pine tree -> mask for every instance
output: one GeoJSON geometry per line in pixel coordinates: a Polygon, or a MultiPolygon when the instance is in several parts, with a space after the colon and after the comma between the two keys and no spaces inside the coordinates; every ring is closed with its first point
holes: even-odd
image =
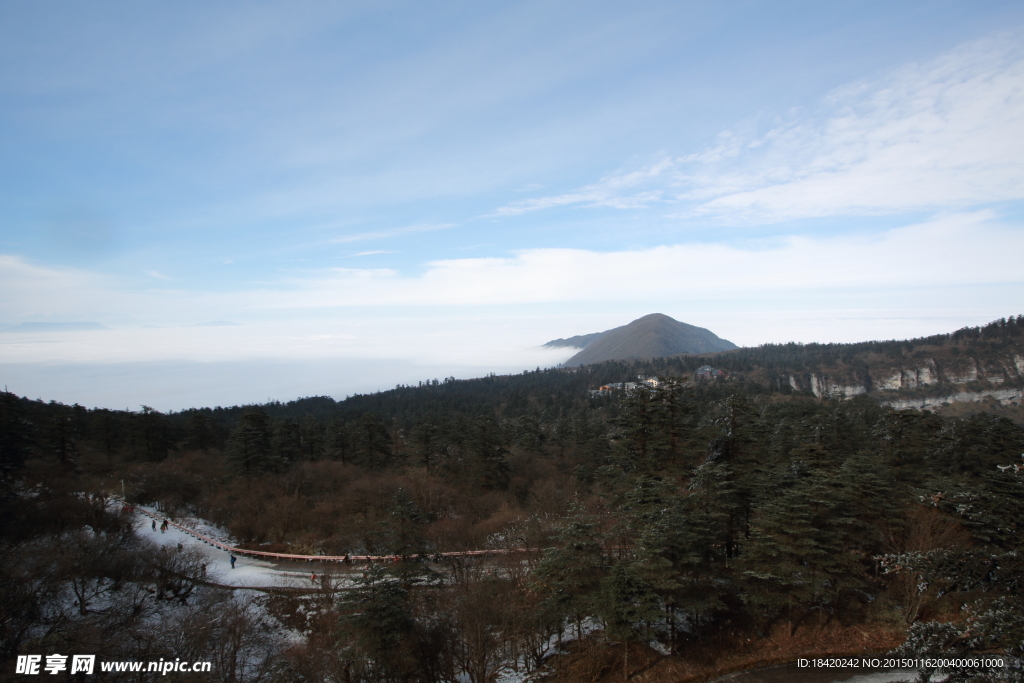
{"type": "Polygon", "coordinates": [[[575,624],[577,637],[582,638],[582,621],[593,614],[595,597],[599,590],[601,581],[607,570],[607,563],[596,530],[596,526],[580,508],[576,508],[564,522],[557,540],[558,546],[548,549],[532,573],[532,579],[536,588],[544,597],[544,605],[563,619],[568,618],[575,624]]]}
{"type": "Polygon", "coordinates": [[[503,447],[501,430],[492,418],[478,418],[468,423],[465,446],[472,459],[471,466],[474,483],[486,489],[506,490],[509,483],[509,467],[507,459],[507,450],[503,447]]]}
{"type": "Polygon", "coordinates": [[[285,465],[299,460],[302,454],[302,443],[299,425],[289,418],[274,421],[272,425],[272,442],[271,446],[274,457],[280,460],[285,465]]]}
{"type": "Polygon", "coordinates": [[[378,683],[403,680],[415,667],[412,639],[416,633],[409,590],[383,568],[375,565],[361,578],[355,578],[356,588],[343,593],[339,606],[342,612],[340,623],[342,637],[338,644],[340,649],[351,649],[353,655],[366,666],[369,678],[378,683]]]}
{"type": "Polygon", "coordinates": [[[328,429],[326,440],[326,451],[328,458],[344,463],[352,461],[353,453],[352,434],[346,421],[342,417],[337,417],[332,420],[328,429]]]}
{"type": "Polygon", "coordinates": [[[274,454],[272,440],[272,426],[270,418],[262,409],[252,408],[243,413],[228,441],[228,455],[237,470],[244,475],[251,475],[260,472],[276,470],[281,463],[281,459],[274,454]]]}
{"type": "Polygon", "coordinates": [[[661,615],[656,594],[652,586],[648,583],[627,563],[617,562],[606,576],[601,580],[600,589],[595,601],[595,611],[605,624],[605,633],[608,638],[619,641],[623,644],[624,658],[623,679],[629,680],[629,643],[642,638],[649,639],[649,634],[639,628],[640,623],[649,623],[659,619],[661,615]]]}
{"type": "Polygon", "coordinates": [[[5,391],[0,394],[0,478],[7,479],[23,465],[30,452],[32,426],[27,417],[26,411],[21,399],[12,393],[5,391]]]}
{"type": "Polygon", "coordinates": [[[794,462],[789,472],[777,478],[777,484],[756,511],[752,524],[753,532],[740,561],[745,581],[747,601],[768,617],[785,613],[796,629],[803,614],[822,611],[833,614],[844,591],[863,588],[866,568],[863,563],[864,555],[848,543],[850,537],[845,533],[851,526],[850,511],[825,470],[808,467],[806,463],[794,462]]]}
{"type": "Polygon", "coordinates": [[[386,425],[378,415],[369,412],[362,415],[351,431],[357,464],[372,468],[384,468],[392,461],[391,436],[386,425]]]}
{"type": "Polygon", "coordinates": [[[204,451],[214,445],[214,435],[209,420],[206,415],[198,411],[190,410],[184,426],[185,440],[183,445],[186,449],[204,451]]]}

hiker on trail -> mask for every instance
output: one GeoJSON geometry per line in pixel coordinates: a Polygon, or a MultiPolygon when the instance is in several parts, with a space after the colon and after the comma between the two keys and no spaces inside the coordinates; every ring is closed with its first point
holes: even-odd
{"type": "Polygon", "coordinates": [[[152,521],[152,528],[153,532],[156,532],[157,528],[155,519],[153,520],[152,521]]]}
{"type": "Polygon", "coordinates": [[[237,559],[233,554],[229,554],[230,561],[231,567],[233,570],[235,568],[235,564],[237,559]]]}
{"type": "Polygon", "coordinates": [[[167,520],[163,520],[163,521],[160,528],[161,528],[161,533],[165,533],[168,528],[168,522],[167,520]]]}
{"type": "Polygon", "coordinates": [[[311,582],[314,586],[316,584],[317,580],[317,575],[314,573],[312,573],[311,576],[311,582]]]}

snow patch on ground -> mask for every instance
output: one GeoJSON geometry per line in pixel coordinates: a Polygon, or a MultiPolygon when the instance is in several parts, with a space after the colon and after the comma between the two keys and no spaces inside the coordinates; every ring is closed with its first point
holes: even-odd
{"type": "MultiPolygon", "coordinates": [[[[175,547],[180,544],[185,548],[196,548],[209,558],[207,577],[211,582],[240,587],[312,587],[311,576],[315,568],[308,572],[282,568],[277,563],[237,555],[235,569],[231,568],[229,552],[208,544],[171,525],[166,531],[161,531],[159,521],[155,532],[152,527],[153,519],[137,510],[135,514],[139,524],[136,531],[138,535],[159,545],[175,547]]],[[[191,519],[192,524],[186,524],[176,518],[174,522],[221,542],[231,545],[237,543],[221,529],[203,520],[191,519]]],[[[141,508],[163,520],[161,513],[155,509],[136,505],[141,508]]]]}

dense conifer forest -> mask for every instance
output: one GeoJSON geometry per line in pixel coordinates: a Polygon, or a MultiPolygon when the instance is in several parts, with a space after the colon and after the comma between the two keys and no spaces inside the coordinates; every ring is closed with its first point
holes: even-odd
{"type": "MultiPolygon", "coordinates": [[[[835,401],[753,378],[757,369],[789,373],[870,354],[894,356],[937,347],[982,356],[1020,343],[1021,317],[923,340],[846,345],[770,346],[696,357],[686,356],[457,381],[451,378],[338,401],[324,397],[229,408],[202,408],[173,413],[88,409],[0,394],[0,586],[0,658],[9,677],[15,655],[27,652],[95,652],[109,659],[177,657],[215,661],[212,681],[486,682],[511,671],[558,680],[686,680],[737,665],[814,653],[899,650],[908,654],[992,653],[1021,658],[1024,646],[1024,427],[986,412],[960,418],[882,407],[870,395],[835,401]],[[156,505],[168,516],[197,516],[223,526],[247,548],[275,548],[303,554],[390,554],[406,560],[352,570],[346,590],[240,596],[203,578],[205,570],[190,553],[159,550],[134,533],[132,516],[109,503],[124,488],[128,503],[156,505]],[[638,375],[659,375],[659,386],[593,396],[588,391],[609,382],[634,381],[638,375]],[[436,553],[486,548],[518,550],[499,557],[431,559],[436,553]],[[697,381],[692,372],[709,363],[731,374],[697,381]]],[[[949,680],[994,680],[988,672],[966,669],[949,680]]],[[[998,675],[1022,681],[1020,668],[998,675]]]]}

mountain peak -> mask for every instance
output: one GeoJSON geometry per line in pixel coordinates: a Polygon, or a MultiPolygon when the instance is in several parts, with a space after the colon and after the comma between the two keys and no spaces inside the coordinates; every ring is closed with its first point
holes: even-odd
{"type": "Polygon", "coordinates": [[[703,353],[736,349],[736,344],[720,338],[709,330],[684,323],[660,313],[653,313],[637,319],[626,325],[603,332],[554,340],[543,345],[548,348],[569,347],[581,348],[581,351],[565,362],[564,366],[578,366],[606,361],[661,357],[684,353],[703,353]]]}

